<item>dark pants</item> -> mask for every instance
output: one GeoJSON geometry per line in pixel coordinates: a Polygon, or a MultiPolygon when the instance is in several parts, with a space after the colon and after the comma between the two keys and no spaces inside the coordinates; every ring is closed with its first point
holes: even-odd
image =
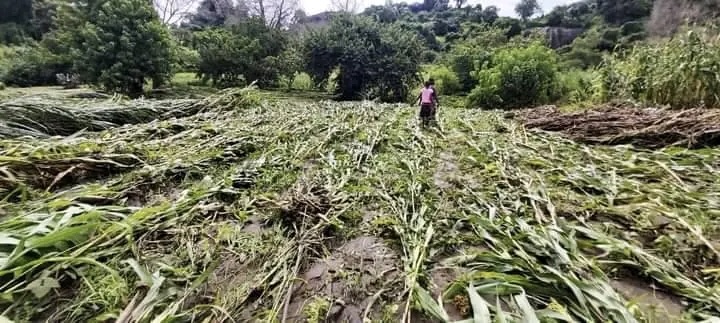
{"type": "Polygon", "coordinates": [[[436,110],[433,104],[423,104],[421,105],[420,114],[420,118],[424,127],[430,125],[430,123],[435,121],[435,118],[436,110]]]}

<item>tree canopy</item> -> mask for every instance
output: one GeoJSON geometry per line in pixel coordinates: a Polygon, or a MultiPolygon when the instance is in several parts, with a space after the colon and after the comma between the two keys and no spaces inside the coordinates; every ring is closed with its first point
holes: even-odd
{"type": "Polygon", "coordinates": [[[417,37],[395,25],[380,24],[367,18],[343,15],[335,18],[329,27],[311,33],[306,39],[304,46],[305,59],[308,70],[317,82],[328,81],[333,71],[337,69],[337,94],[343,99],[358,99],[364,97],[376,97],[386,101],[405,101],[411,86],[417,84],[422,48],[417,37]]]}
{"type": "Polygon", "coordinates": [[[112,1],[84,0],[81,6],[66,7],[61,16],[58,38],[63,45],[65,52],[73,62],[74,68],[86,82],[100,86],[109,91],[115,91],[132,95],[138,95],[142,93],[144,85],[151,79],[157,85],[170,76],[172,60],[171,41],[169,32],[159,20],[156,12],[147,0],[120,0],[112,1]]]}

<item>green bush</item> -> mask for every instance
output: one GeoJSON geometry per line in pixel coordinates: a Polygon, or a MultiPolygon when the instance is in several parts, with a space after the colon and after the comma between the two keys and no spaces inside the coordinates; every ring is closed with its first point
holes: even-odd
{"type": "Polygon", "coordinates": [[[282,88],[290,90],[311,90],[315,88],[314,83],[310,75],[306,73],[302,72],[296,72],[291,78],[286,76],[281,76],[279,83],[282,88]]]}
{"type": "Polygon", "coordinates": [[[449,95],[459,94],[462,89],[458,76],[449,68],[445,66],[428,66],[423,74],[425,80],[432,78],[435,80],[437,90],[440,94],[449,95]]]}
{"type": "Polygon", "coordinates": [[[477,70],[475,74],[480,84],[472,91],[467,100],[467,106],[472,107],[495,108],[505,109],[526,107],[550,102],[557,99],[562,95],[559,80],[559,67],[557,53],[539,43],[534,43],[519,47],[510,47],[499,50],[491,57],[490,68],[477,70]]]}
{"type": "Polygon", "coordinates": [[[628,53],[615,55],[607,59],[600,71],[602,76],[602,85],[601,100],[619,99],[633,99],[645,103],[667,105],[679,108],[701,106],[720,108],[720,97],[716,94],[720,86],[720,38],[714,30],[697,30],[679,34],[673,39],[661,42],[636,46],[628,53]]]}
{"type": "Polygon", "coordinates": [[[36,45],[30,46],[19,47],[4,50],[4,54],[0,55],[0,61],[2,61],[0,68],[0,81],[10,86],[26,87],[48,85],[53,85],[57,83],[56,73],[69,73],[72,67],[70,63],[59,56],[53,54],[43,47],[36,45]]]}

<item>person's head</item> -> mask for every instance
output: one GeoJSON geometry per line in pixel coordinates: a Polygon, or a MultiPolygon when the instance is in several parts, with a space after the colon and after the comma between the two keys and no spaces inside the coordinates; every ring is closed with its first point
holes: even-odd
{"type": "Polygon", "coordinates": [[[429,88],[431,85],[432,84],[428,81],[427,80],[424,84],[425,89],[426,88],[429,88]]]}

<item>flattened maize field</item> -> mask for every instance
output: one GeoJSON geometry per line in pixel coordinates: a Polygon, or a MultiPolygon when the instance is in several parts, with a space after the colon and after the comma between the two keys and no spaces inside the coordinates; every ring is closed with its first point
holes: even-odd
{"type": "Polygon", "coordinates": [[[113,102],[124,109],[96,108],[109,102],[89,100],[64,104],[85,108],[58,108],[46,103],[33,102],[32,113],[24,114],[19,102],[1,105],[0,140],[0,321],[31,322],[651,322],[716,321],[720,311],[720,150],[671,147],[651,150],[620,146],[582,144],[548,132],[527,129],[499,112],[441,108],[441,129],[418,129],[415,107],[362,102],[273,99],[248,90],[230,90],[200,101],[155,102],[147,101],[113,102]],[[132,109],[149,114],[133,117],[132,109]]]}

